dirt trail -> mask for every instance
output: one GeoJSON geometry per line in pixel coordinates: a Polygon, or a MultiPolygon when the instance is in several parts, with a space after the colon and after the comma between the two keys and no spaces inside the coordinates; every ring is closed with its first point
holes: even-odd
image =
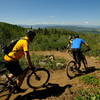
{"type": "MultiPolygon", "coordinates": [[[[33,92],[35,91],[27,87],[26,83],[25,81],[22,87],[24,88],[28,88],[26,92],[25,93],[21,93],[14,95],[11,96],[10,100],[73,100],[75,94],[72,92],[76,92],[74,91],[80,88],[85,86],[82,84],[84,83],[80,83],[79,78],[80,77],[73,78],[75,79],[70,80],[66,75],[65,69],[61,69],[63,70],[58,70],[51,72],[51,77],[49,83],[50,83],[50,87],[48,89],[42,88],[44,89],[40,89],[36,92],[33,92]]],[[[36,51],[38,52],[33,52],[33,53],[41,55],[45,55],[50,54],[54,55],[56,57],[64,57],[66,59],[70,60],[72,59],[69,54],[65,53],[67,52],[51,51],[36,51]]],[[[100,68],[100,61],[93,57],[86,57],[88,62],[88,66],[91,67],[100,68]]],[[[100,71],[95,71],[91,73],[88,74],[95,74],[100,76],[100,71]]],[[[0,97],[0,100],[6,100],[3,98],[1,99],[0,97]]]]}

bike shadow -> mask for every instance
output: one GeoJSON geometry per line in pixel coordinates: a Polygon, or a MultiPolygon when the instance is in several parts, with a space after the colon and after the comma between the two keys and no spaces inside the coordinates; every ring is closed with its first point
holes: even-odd
{"type": "Polygon", "coordinates": [[[46,99],[48,97],[54,96],[58,97],[59,96],[64,92],[66,88],[70,88],[69,89],[73,86],[69,84],[62,87],[58,85],[60,84],[55,84],[49,83],[46,87],[45,89],[39,90],[34,91],[29,93],[22,96],[21,95],[17,96],[14,100],[27,100],[40,99],[41,100],[42,99],[46,99]]]}
{"type": "Polygon", "coordinates": [[[100,70],[100,68],[96,68],[95,66],[90,66],[92,67],[89,67],[88,66],[87,71],[82,71],[74,76],[74,77],[69,78],[72,79],[73,79],[73,78],[81,76],[87,74],[92,73],[98,70],[100,70]]]}

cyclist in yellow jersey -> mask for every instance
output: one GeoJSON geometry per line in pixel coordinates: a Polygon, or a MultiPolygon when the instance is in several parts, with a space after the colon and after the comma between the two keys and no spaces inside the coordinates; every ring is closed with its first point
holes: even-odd
{"type": "Polygon", "coordinates": [[[29,67],[32,68],[33,66],[33,64],[32,64],[29,52],[29,45],[32,41],[36,35],[36,33],[32,31],[28,31],[26,34],[26,36],[21,39],[17,42],[13,48],[13,50],[8,54],[4,56],[5,66],[6,68],[7,66],[7,69],[11,72],[11,76],[9,76],[10,78],[15,77],[16,77],[19,79],[17,80],[18,88],[17,90],[20,92],[24,92],[24,89],[21,89],[20,86],[21,86],[24,79],[25,75],[22,75],[23,71],[20,66],[19,61],[19,59],[23,56],[25,56],[26,61],[29,67]]]}

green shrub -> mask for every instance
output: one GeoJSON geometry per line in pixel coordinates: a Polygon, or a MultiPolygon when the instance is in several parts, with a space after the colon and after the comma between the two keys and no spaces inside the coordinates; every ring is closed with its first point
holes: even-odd
{"type": "Polygon", "coordinates": [[[97,92],[100,91],[100,87],[99,89],[94,87],[93,88],[83,89],[77,91],[77,95],[79,95],[75,97],[74,100],[100,100],[100,92],[97,92]],[[95,93],[94,91],[95,88],[95,93]],[[97,89],[98,91],[96,91],[97,89]]]}
{"type": "Polygon", "coordinates": [[[85,100],[83,96],[78,96],[73,99],[75,100],[85,100]]]}
{"type": "Polygon", "coordinates": [[[80,79],[86,83],[87,84],[95,85],[99,85],[100,87],[100,79],[97,79],[96,76],[91,75],[87,75],[80,78],[80,79]]]}
{"type": "Polygon", "coordinates": [[[84,97],[85,96],[78,96],[73,99],[76,100],[100,100],[100,95],[96,94],[98,95],[92,95],[84,97]]]}
{"type": "MultiPolygon", "coordinates": [[[[65,67],[63,66],[66,61],[64,58],[55,58],[55,56],[53,60],[48,58],[50,57],[47,55],[46,56],[42,55],[35,55],[35,54],[31,56],[32,60],[32,61],[34,64],[34,65],[38,66],[42,66],[48,69],[60,69],[65,67]],[[57,62],[58,63],[62,64],[59,66],[57,66],[57,62]]],[[[52,54],[52,56],[53,56],[53,55],[52,54]]]]}

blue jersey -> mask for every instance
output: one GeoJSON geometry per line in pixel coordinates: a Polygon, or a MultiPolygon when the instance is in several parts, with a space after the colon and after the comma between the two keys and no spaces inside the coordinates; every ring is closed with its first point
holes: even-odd
{"type": "Polygon", "coordinates": [[[82,44],[86,42],[82,39],[78,38],[75,39],[73,39],[72,42],[72,48],[75,48],[80,49],[82,44]]]}

